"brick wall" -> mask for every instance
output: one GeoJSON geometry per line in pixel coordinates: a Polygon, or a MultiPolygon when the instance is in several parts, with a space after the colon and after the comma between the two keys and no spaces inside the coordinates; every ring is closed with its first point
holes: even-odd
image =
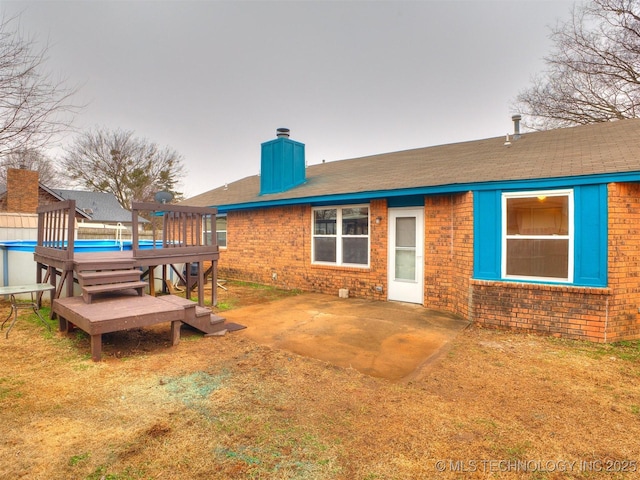
{"type": "Polygon", "coordinates": [[[472,275],[473,263],[473,196],[471,192],[461,194],[429,197],[425,197],[425,306],[467,316],[468,308],[469,281],[472,275]]]}
{"type": "Polygon", "coordinates": [[[640,337],[640,317],[639,313],[640,303],[640,185],[633,183],[613,183],[608,186],[609,237],[608,270],[609,285],[613,293],[610,305],[607,334],[607,341],[614,341],[640,337]]]}
{"type": "MultiPolygon", "coordinates": [[[[219,272],[221,278],[244,280],[286,288],[337,295],[339,289],[346,288],[353,297],[383,300],[387,298],[388,232],[387,204],[385,200],[375,200],[370,203],[370,265],[367,269],[324,265],[311,265],[311,207],[307,205],[232,212],[228,212],[227,249],[221,249],[219,272]]],[[[425,306],[466,315],[468,308],[468,292],[473,263],[473,196],[468,193],[427,198],[425,206],[425,306]]]]}
{"type": "Polygon", "coordinates": [[[25,169],[7,169],[7,179],[6,212],[25,213],[36,213],[38,205],[39,192],[38,177],[38,172],[25,169]]]}
{"type": "Polygon", "coordinates": [[[286,289],[293,289],[337,295],[339,289],[346,288],[354,298],[386,299],[387,229],[386,201],[378,200],[370,203],[370,220],[371,261],[369,268],[354,268],[311,264],[311,207],[307,205],[231,212],[227,213],[227,248],[220,251],[219,278],[235,279],[271,285],[286,289]],[[377,291],[375,286],[381,286],[383,291],[377,291]],[[380,224],[376,223],[376,217],[380,217],[380,224]]]}

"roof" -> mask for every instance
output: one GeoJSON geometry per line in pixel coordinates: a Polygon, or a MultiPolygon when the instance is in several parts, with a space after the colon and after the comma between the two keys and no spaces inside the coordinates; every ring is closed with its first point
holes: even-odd
{"type": "Polygon", "coordinates": [[[531,133],[525,133],[517,140],[511,138],[510,145],[505,145],[505,136],[481,140],[428,147],[307,166],[305,183],[284,192],[260,196],[260,176],[252,176],[206,192],[184,201],[184,205],[199,206],[235,207],[301,203],[305,201],[360,194],[374,198],[398,191],[420,193],[443,191],[460,191],[461,187],[468,189],[486,183],[591,176],[635,173],[640,178],[640,118],[531,133]]]}
{"type": "Polygon", "coordinates": [[[113,194],[109,193],[72,190],[63,190],[50,188],[49,190],[53,192],[64,200],[75,200],[76,204],[76,209],[83,212],[88,215],[91,221],[98,222],[131,222],[131,212],[122,208],[113,194]]]}

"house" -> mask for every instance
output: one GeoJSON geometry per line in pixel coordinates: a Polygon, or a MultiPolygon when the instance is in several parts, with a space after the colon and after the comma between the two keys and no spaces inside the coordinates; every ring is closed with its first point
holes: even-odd
{"type": "Polygon", "coordinates": [[[109,193],[56,189],[47,187],[38,181],[38,172],[26,169],[7,169],[7,184],[4,188],[0,188],[0,233],[6,228],[7,234],[1,236],[1,240],[9,240],[18,239],[8,237],[10,231],[21,231],[21,239],[35,239],[35,234],[37,227],[37,219],[36,210],[38,206],[47,205],[66,200],[75,200],[77,226],[86,229],[100,229],[102,234],[112,238],[115,234],[113,230],[131,228],[131,213],[120,206],[114,195],[109,193]],[[110,233],[104,233],[106,227],[110,233]]]}
{"type": "Polygon", "coordinates": [[[217,233],[221,247],[219,270],[222,278],[236,278],[289,288],[333,294],[346,290],[353,297],[414,303],[460,315],[485,326],[603,342],[640,338],[640,118],[520,135],[519,116],[514,116],[514,135],[404,151],[305,166],[304,144],[290,139],[288,129],[279,129],[277,137],[262,144],[261,173],[184,200],[184,205],[217,207],[220,215],[217,233]]]}

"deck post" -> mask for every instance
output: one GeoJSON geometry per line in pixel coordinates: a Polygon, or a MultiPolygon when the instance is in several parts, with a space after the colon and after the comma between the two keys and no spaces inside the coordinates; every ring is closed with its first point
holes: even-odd
{"type": "Polygon", "coordinates": [[[212,306],[217,306],[217,287],[218,283],[217,268],[217,260],[214,259],[212,262],[212,295],[211,299],[212,303],[212,306]]]}
{"type": "Polygon", "coordinates": [[[182,324],[182,321],[177,320],[171,322],[171,341],[172,346],[175,346],[179,344],[180,338],[180,332],[182,324]]]}
{"type": "Polygon", "coordinates": [[[148,279],[149,289],[149,293],[152,297],[156,295],[155,286],[154,271],[155,273],[155,266],[149,266],[149,268],[148,273],[149,271],[148,279]]]}
{"type": "Polygon", "coordinates": [[[91,336],[91,352],[92,360],[97,362],[101,360],[102,338],[102,334],[95,334],[91,336]]]}
{"type": "Polygon", "coordinates": [[[200,261],[198,264],[198,305],[204,308],[204,262],[200,261]]]}
{"type": "MultiPolygon", "coordinates": [[[[59,327],[59,331],[65,333],[69,333],[69,325],[68,321],[64,318],[58,315],[59,327]]],[[[53,312],[53,307],[52,310],[53,312]]]]}

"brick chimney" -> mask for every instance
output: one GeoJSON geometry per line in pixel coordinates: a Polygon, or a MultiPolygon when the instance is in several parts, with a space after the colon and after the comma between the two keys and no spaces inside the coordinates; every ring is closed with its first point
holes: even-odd
{"type": "Polygon", "coordinates": [[[7,169],[7,192],[6,196],[7,206],[7,212],[16,213],[36,213],[38,205],[39,193],[39,189],[38,172],[25,169],[7,169]]]}

